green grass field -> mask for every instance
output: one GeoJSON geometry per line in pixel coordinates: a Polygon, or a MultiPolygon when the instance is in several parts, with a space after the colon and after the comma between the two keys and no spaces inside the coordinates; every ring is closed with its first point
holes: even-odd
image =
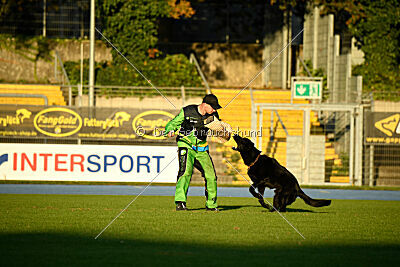
{"type": "Polygon", "coordinates": [[[133,196],[86,196],[64,195],[0,195],[0,266],[24,265],[29,266],[90,266],[128,265],[133,266],[180,266],[184,265],[199,266],[255,266],[278,265],[315,266],[379,266],[386,265],[395,266],[400,263],[400,202],[391,201],[334,200],[331,206],[322,208],[314,208],[306,205],[299,199],[283,214],[307,239],[303,240],[277,213],[270,213],[258,205],[257,200],[250,198],[219,198],[220,212],[205,212],[203,197],[190,197],[188,205],[191,211],[176,212],[174,208],[173,197],[162,197],[140,196],[96,241],[94,237],[133,199],[133,196]]]}

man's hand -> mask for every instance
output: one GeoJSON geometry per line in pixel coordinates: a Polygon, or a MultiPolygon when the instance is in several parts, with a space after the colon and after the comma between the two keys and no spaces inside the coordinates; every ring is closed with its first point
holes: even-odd
{"type": "Polygon", "coordinates": [[[168,134],[168,137],[173,137],[175,135],[174,131],[170,131],[168,134]]]}

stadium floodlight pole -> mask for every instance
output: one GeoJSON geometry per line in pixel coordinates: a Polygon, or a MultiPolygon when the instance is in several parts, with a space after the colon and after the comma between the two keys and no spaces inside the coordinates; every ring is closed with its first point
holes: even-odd
{"type": "MultiPolygon", "coordinates": [[[[280,52],[269,62],[247,83],[247,85],[236,94],[223,108],[225,109],[231,102],[235,100],[238,95],[242,93],[241,92],[248,88],[253,81],[268,67],[269,67],[272,62],[291,44],[304,30],[304,27],[290,42],[286,44],[280,52]]],[[[265,63],[264,61],[263,64],[265,63]]]]}
{"type": "Polygon", "coordinates": [[[127,62],[143,77],[153,88],[154,89],[166,100],[176,109],[178,108],[163,94],[156,88],[150,80],[146,78],[144,74],[133,64],[114,46],[111,41],[107,38],[96,28],[94,29],[112,46],[127,62]]]}
{"type": "Polygon", "coordinates": [[[126,211],[131,204],[143,193],[164,170],[178,157],[176,155],[160,172],[156,175],[142,191],[126,206],[113,220],[111,220],[109,224],[93,239],[96,239],[112,224],[122,213],[126,211]]]}
{"type": "MultiPolygon", "coordinates": [[[[275,207],[265,198],[263,197],[264,201],[265,199],[267,203],[274,208],[274,209],[289,225],[304,239],[306,239],[299,230],[292,225],[275,207]]],[[[244,177],[232,164],[232,163],[225,158],[226,162],[228,162],[233,169],[249,183],[252,188],[256,190],[256,188],[251,184],[249,180],[244,177]]]]}
{"type": "Polygon", "coordinates": [[[92,107],[94,106],[94,76],[95,46],[95,0],[91,0],[90,13],[90,45],[89,66],[89,106],[92,107]]]}

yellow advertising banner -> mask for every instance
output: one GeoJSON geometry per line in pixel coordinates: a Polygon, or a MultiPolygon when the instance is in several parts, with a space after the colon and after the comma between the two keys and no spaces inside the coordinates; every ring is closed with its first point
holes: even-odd
{"type": "Polygon", "coordinates": [[[0,113],[0,137],[25,138],[53,138],[58,139],[65,138],[72,139],[115,140],[125,140],[160,141],[166,139],[163,135],[165,126],[178,112],[177,110],[168,110],[108,108],[90,108],[86,107],[82,108],[58,107],[24,106],[2,106],[0,113]]]}
{"type": "Polygon", "coordinates": [[[367,112],[365,118],[365,123],[364,121],[365,129],[365,133],[364,144],[373,144],[380,145],[384,144],[393,145],[400,145],[400,113],[374,112],[367,112]]]}

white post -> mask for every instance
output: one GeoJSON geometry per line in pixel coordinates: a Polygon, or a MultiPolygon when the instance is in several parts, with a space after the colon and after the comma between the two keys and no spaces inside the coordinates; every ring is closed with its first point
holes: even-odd
{"type": "Polygon", "coordinates": [[[354,128],[355,122],[355,117],[354,119],[355,114],[353,109],[350,113],[350,144],[349,163],[349,180],[351,181],[352,185],[355,185],[354,168],[354,152],[355,144],[354,146],[355,140],[354,141],[355,132],[354,128]]]}
{"type": "Polygon", "coordinates": [[[311,112],[309,108],[304,109],[304,116],[305,116],[304,120],[303,131],[303,167],[302,165],[303,171],[303,180],[302,182],[306,184],[310,184],[309,174],[309,170],[310,146],[310,116],[311,112]]]}
{"type": "Polygon", "coordinates": [[[374,181],[374,145],[370,145],[369,156],[369,186],[371,186],[372,188],[374,181]]]}
{"type": "Polygon", "coordinates": [[[313,69],[317,69],[318,59],[317,61],[318,53],[318,31],[319,23],[318,25],[319,19],[319,9],[320,8],[316,7],[314,9],[314,16],[313,35],[313,57],[312,59],[313,69]]]}
{"type": "Polygon", "coordinates": [[[92,107],[94,106],[94,65],[95,57],[94,59],[95,53],[95,4],[95,0],[91,0],[90,17],[90,46],[89,67],[89,106],[92,107]]]}
{"type": "Polygon", "coordinates": [[[57,56],[58,55],[54,54],[54,77],[57,82],[57,71],[58,73],[57,66],[58,62],[57,61],[57,56]]]}
{"type": "MultiPolygon", "coordinates": [[[[292,73],[291,74],[292,55],[292,45],[288,45],[286,51],[287,49],[286,61],[287,59],[286,75],[286,80],[285,78],[286,87],[284,88],[290,88],[291,84],[290,84],[292,73]]],[[[291,24],[291,13],[289,10],[289,19],[287,19],[288,24],[287,29],[287,43],[292,41],[291,35],[292,37],[291,24]]]]}
{"type": "MultiPolygon", "coordinates": [[[[282,73],[281,78],[282,80],[281,85],[282,89],[286,89],[287,87],[288,64],[288,48],[286,48],[282,53],[282,59],[281,71],[282,73]]],[[[282,30],[282,42],[283,44],[287,44],[290,40],[288,40],[288,30],[289,26],[284,26],[282,30]]]]}
{"type": "Polygon", "coordinates": [[[72,88],[73,87],[69,86],[68,93],[68,103],[69,101],[68,106],[72,106],[72,88]]]}
{"type": "Polygon", "coordinates": [[[185,93],[185,89],[183,85],[181,86],[181,90],[182,104],[183,108],[185,105],[185,100],[186,98],[185,93]]]}
{"type": "MultiPolygon", "coordinates": [[[[257,115],[257,107],[255,107],[255,103],[253,94],[253,90],[251,87],[249,88],[251,99],[251,129],[253,133],[258,133],[257,132],[257,123],[256,119],[257,115]]],[[[255,134],[255,136],[251,135],[251,139],[255,144],[257,141],[257,135],[255,134]]],[[[258,138],[262,138],[262,133],[261,136],[258,138]]]]}
{"type": "MultiPolygon", "coordinates": [[[[263,121],[263,110],[260,106],[259,119],[259,123],[260,129],[262,129],[263,121]]],[[[260,138],[259,137],[258,148],[261,152],[262,150],[262,134],[260,138]]]]}
{"type": "Polygon", "coordinates": [[[78,87],[78,106],[81,107],[82,105],[82,84],[79,84],[78,87]]]}
{"type": "Polygon", "coordinates": [[[80,84],[83,85],[83,60],[84,62],[83,57],[83,41],[81,38],[80,51],[81,56],[80,69],[80,84]]]}
{"type": "Polygon", "coordinates": [[[363,124],[363,114],[364,110],[362,105],[360,105],[358,109],[358,115],[355,122],[356,125],[355,140],[355,171],[354,170],[356,185],[361,187],[362,183],[362,165],[363,159],[362,161],[363,155],[363,128],[362,130],[363,124]]]}
{"type": "Polygon", "coordinates": [[[47,1],[45,0],[43,2],[43,31],[42,33],[43,37],[46,37],[46,18],[47,6],[46,8],[47,4],[47,1]]]}

